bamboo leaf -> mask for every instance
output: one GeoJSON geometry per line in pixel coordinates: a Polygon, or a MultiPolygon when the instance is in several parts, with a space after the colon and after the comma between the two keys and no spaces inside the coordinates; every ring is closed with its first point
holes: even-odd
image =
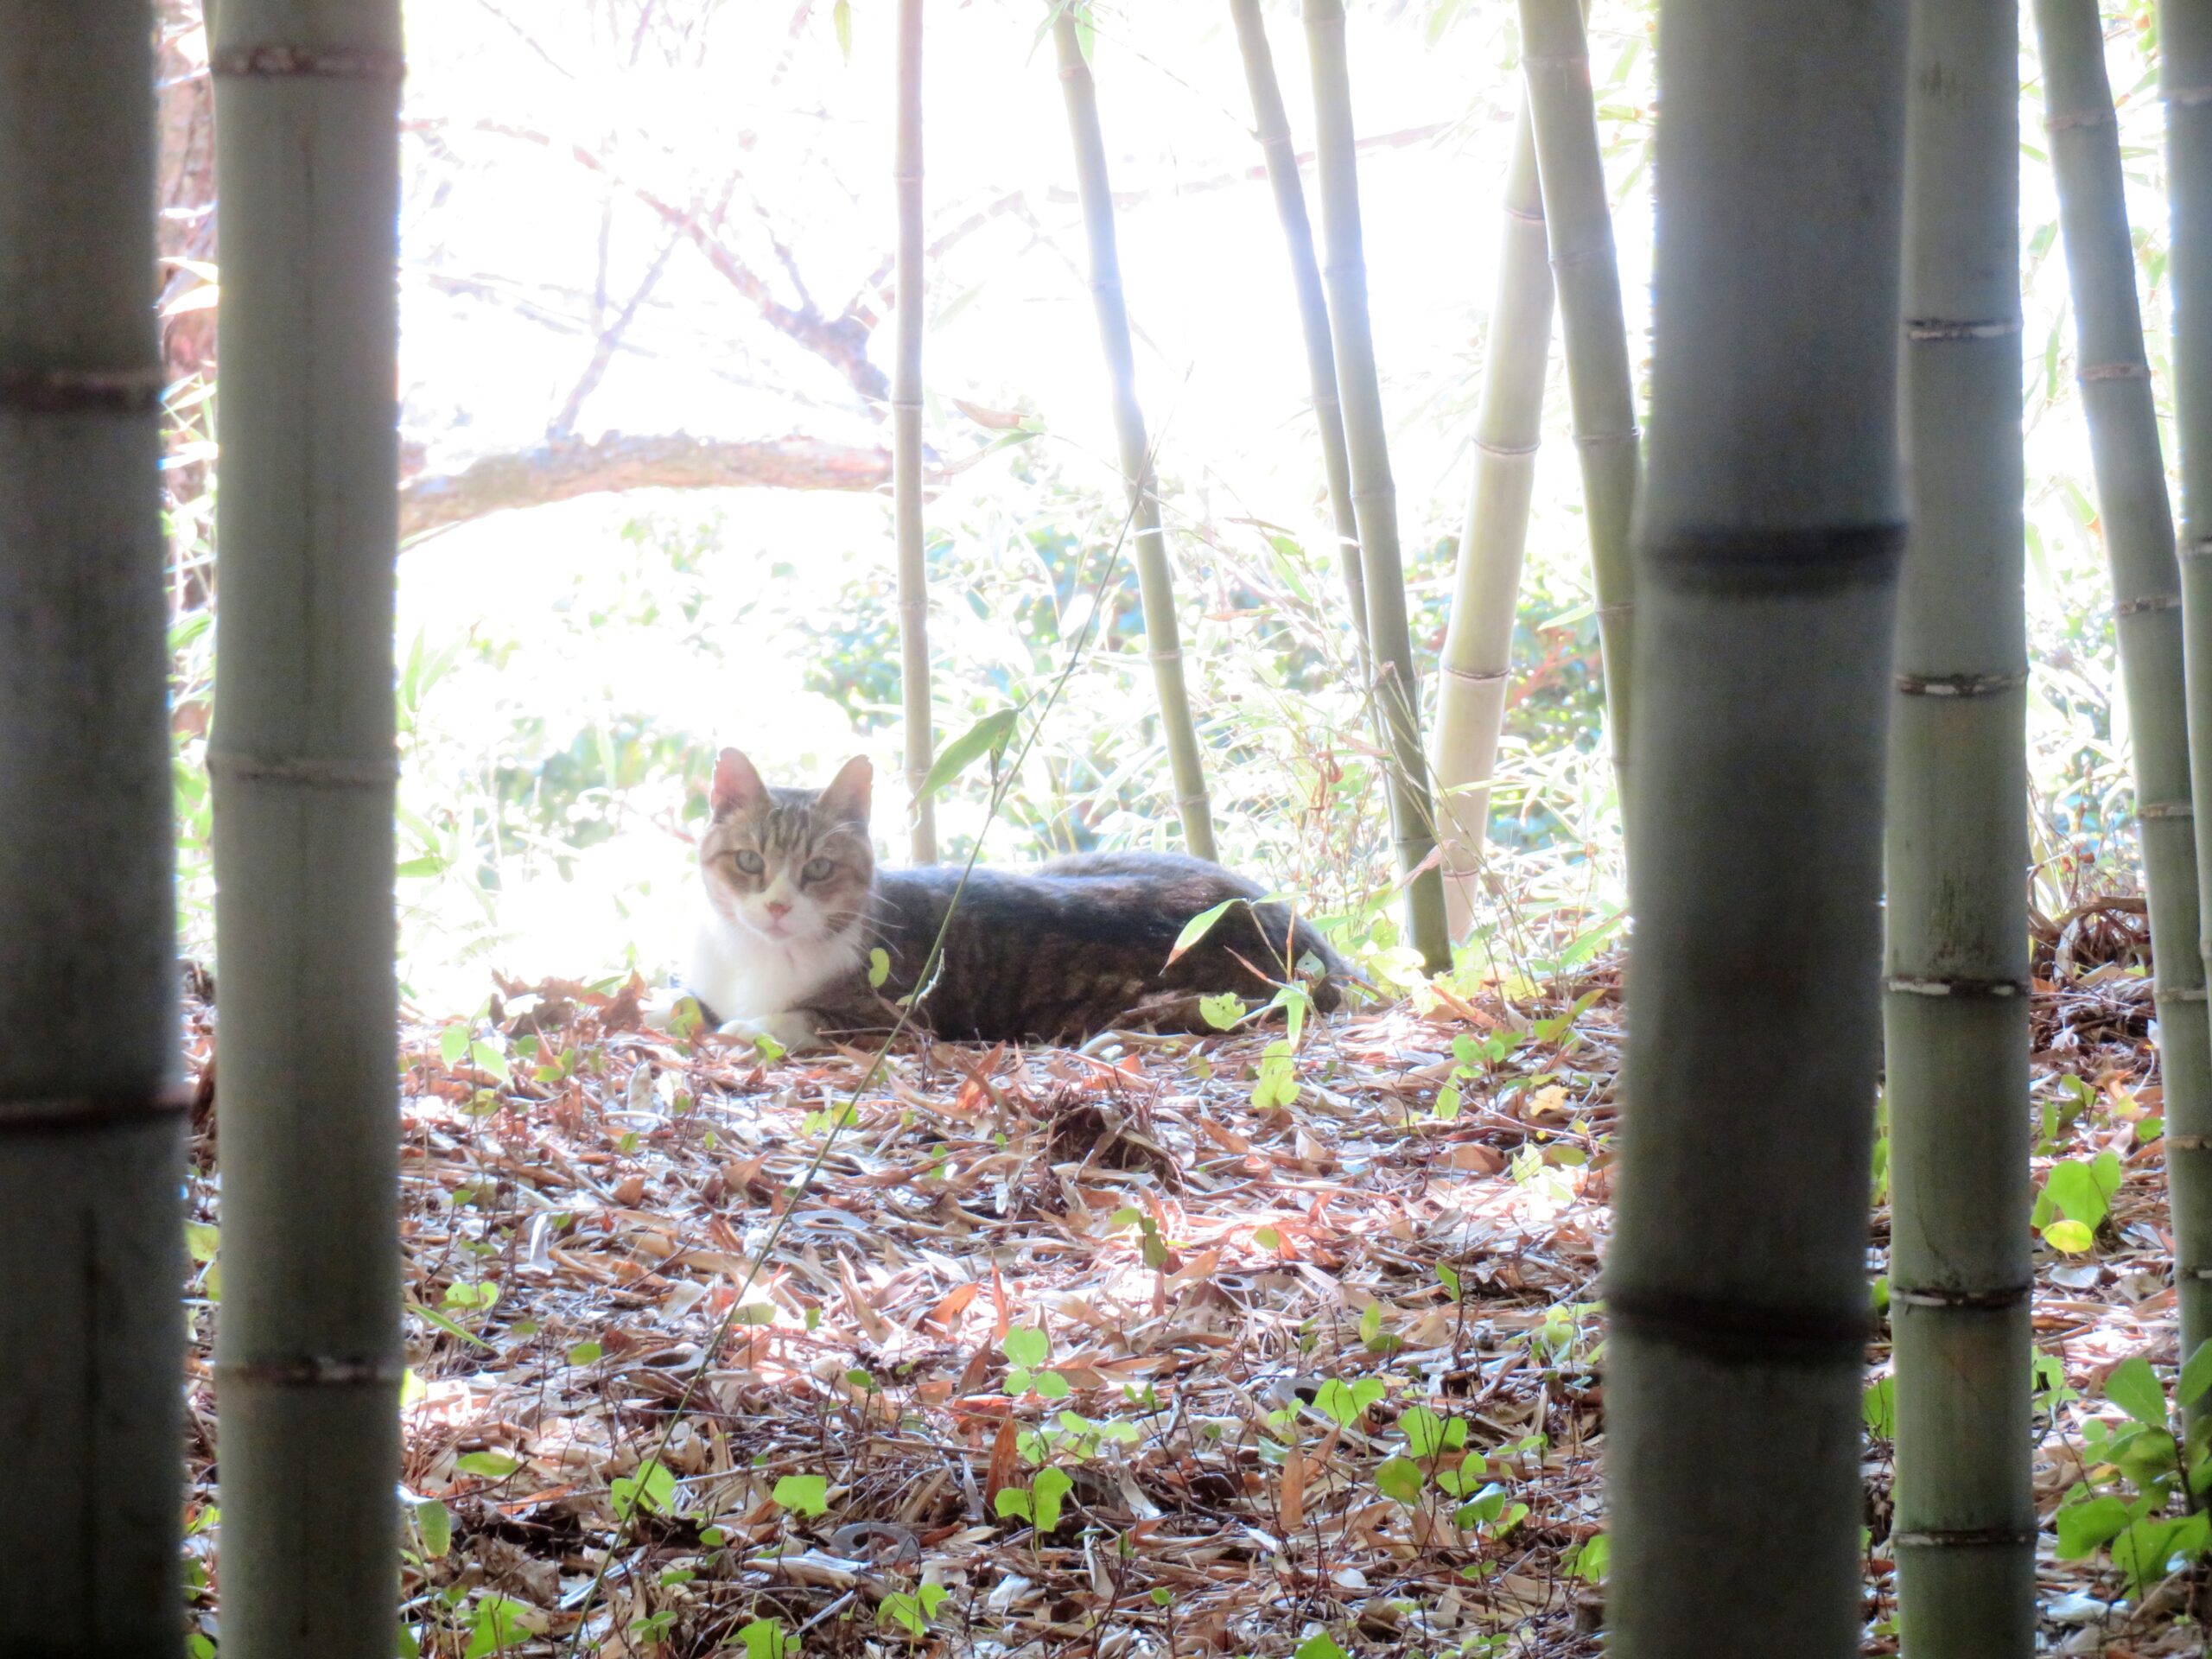
{"type": "Polygon", "coordinates": [[[841,53],[845,61],[849,64],[852,54],[852,22],[850,0],[835,0],[832,15],[834,26],[841,53]]]}
{"type": "Polygon", "coordinates": [[[982,754],[989,753],[995,760],[1002,755],[1014,735],[1019,710],[1009,706],[985,716],[940,750],[918,793],[918,798],[934,797],[982,754]]]}
{"type": "Polygon", "coordinates": [[[1245,902],[1239,899],[1231,899],[1213,906],[1194,916],[1185,924],[1171,949],[1166,963],[1171,965],[1179,958],[1202,941],[1221,918],[1236,905],[1245,902]]]}

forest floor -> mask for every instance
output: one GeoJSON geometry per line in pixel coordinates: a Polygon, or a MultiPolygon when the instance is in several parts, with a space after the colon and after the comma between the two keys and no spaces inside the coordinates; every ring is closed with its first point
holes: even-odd
{"type": "MultiPolygon", "coordinates": [[[[1601,1609],[1602,1331],[1595,1306],[1622,1017],[1617,964],[1517,997],[1440,995],[1317,1023],[1287,1060],[1268,1031],[1094,1043],[1090,1052],[912,1045],[872,1070],[868,1053],[763,1060],[752,1047],[645,1027],[634,994],[508,984],[474,1025],[410,1024],[403,1033],[403,1220],[408,1305],[405,1624],[422,1654],[686,1656],[709,1652],[997,1655],[1596,1655],[1601,1609]]],[[[2101,1379],[2132,1355],[2170,1363],[2176,1338],[2148,1036],[2149,982],[2118,959],[2086,969],[2063,950],[2035,996],[2038,1182],[2053,1161],[2113,1151],[2126,1176],[2091,1248],[2069,1256],[2038,1244],[2035,1338],[2065,1370],[2038,1395],[2039,1587],[2048,1650],[2144,1658],[2203,1649],[2183,1580],[2131,1599],[2107,1560],[2058,1560],[2050,1516],[2084,1471],[2083,1423],[2120,1420],[2101,1379]]],[[[191,1572],[200,1629],[219,1631],[209,1339],[220,1262],[211,1114],[195,1138],[191,1572]]],[[[1895,1652],[1880,1344],[1871,1354],[1867,1652],[1895,1652]]],[[[194,1065],[213,1052],[213,1011],[190,1000],[194,1065]]]]}

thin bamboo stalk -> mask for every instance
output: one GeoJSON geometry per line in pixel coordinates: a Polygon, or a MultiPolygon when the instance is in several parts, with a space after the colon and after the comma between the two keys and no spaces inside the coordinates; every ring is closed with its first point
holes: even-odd
{"type": "Polygon", "coordinates": [[[1094,81],[1072,7],[1060,10],[1053,23],[1056,51],[1075,154],[1078,194],[1086,227],[1091,289],[1111,386],[1121,466],[1131,501],[1131,535],[1147,636],[1179,815],[1189,851],[1208,860],[1217,856],[1206,785],[1183,671],[1179,634],[1151,448],[1136,391],[1134,352],[1120,270],[1112,197],[1094,81]]]}
{"type": "Polygon", "coordinates": [[[1896,409],[1905,29],[1904,0],[1808,7],[1778,0],[1701,0],[1661,8],[1652,439],[1641,509],[1630,889],[1637,920],[1615,1234],[1607,1261],[1611,1644],[1638,1659],[1856,1659],[1861,1629],[1861,1374],[1867,1330],[1867,1185],[1879,1026],[1881,823],[1897,558],[1903,540],[1896,409]]]}
{"type": "Polygon", "coordinates": [[[1371,681],[1364,582],[1325,293],[1287,115],[1258,0],[1230,0],[1255,120],[1255,130],[1285,237],[1298,302],[1332,521],[1357,640],[1363,683],[1371,681]]]}
{"type": "Polygon", "coordinates": [[[395,363],[400,4],[392,0],[221,0],[213,53],[224,233],[218,665],[212,748],[222,1016],[219,1112],[226,1280],[217,1363],[223,1519],[223,1645],[226,1659],[386,1659],[396,1620],[397,1402],[402,1369],[397,1245],[393,875],[393,588],[397,539],[395,363]]]}
{"type": "Polygon", "coordinates": [[[1604,662],[1611,751],[1624,803],[1627,795],[1634,600],[1630,524],[1638,483],[1640,444],[1610,204],[1599,144],[1583,16],[1584,0],[1520,0],[1524,69],[1535,135],[1581,475],[1604,662]]]}
{"type": "Polygon", "coordinates": [[[1896,1551],[1904,1648],[1913,1659],[2024,1659],[2036,1649],[2035,1507],[2031,1478],[2029,1151],[2026,680],[2018,292],[2018,10],[2014,0],[1912,0],[1909,55],[1903,374],[1911,525],[1901,586],[1889,781],[1885,1014],[1892,1179],[1890,1299],[1897,1399],[1896,1551]]]}
{"type": "Polygon", "coordinates": [[[1434,751],[1448,925],[1452,938],[1465,938],[1476,908],[1494,769],[1510,671],[1510,651],[1537,453],[1550,342],[1554,289],[1534,136],[1525,106],[1516,131],[1506,185],[1497,273],[1486,333],[1483,380],[1474,434],[1475,458],[1469,505],[1459,549],[1453,599],[1441,653],[1434,751]]]}
{"type": "Polygon", "coordinates": [[[178,1581],[181,1100],[175,1085],[175,992],[162,550],[157,496],[160,360],[148,302],[155,270],[150,20],[145,6],[66,4],[22,10],[0,40],[0,76],[10,89],[0,142],[0,1258],[10,1268],[0,1305],[0,1435],[8,1447],[9,1494],[0,1521],[9,1589],[0,1656],[169,1656],[182,1642],[178,1581]]]}
{"type": "MultiPolygon", "coordinates": [[[[2212,0],[2160,0],[2161,91],[2166,105],[2176,416],[2180,452],[2183,524],[2178,543],[2191,778],[2208,798],[2193,819],[2199,900],[2200,954],[2212,963],[2212,0]]],[[[2186,1147],[2175,1139],[2182,1126],[2171,1118],[2165,1152],[2177,1211],[2190,1216],[2185,1230],[2194,1266],[2212,1265],[2212,1173],[2202,1142],[2186,1147]]],[[[2200,1274],[2179,1275],[2183,1355],[2212,1336],[2212,1287],[2200,1274]]],[[[2201,1135],[2212,1124],[2197,1116],[2186,1131],[2201,1135]]],[[[2196,1402],[2195,1414],[2212,1411],[2212,1399],[2196,1402]]],[[[2212,1105],[2212,1083],[2200,1101],[2212,1105]]]]}
{"type": "Polygon", "coordinates": [[[2043,63],[2048,127],[2077,334],[2078,377],[2088,427],[2101,523],[2113,574],[2118,643],[2133,728],[2140,842],[2153,952],[2166,1125],[2164,1137],[2183,1352],[2212,1336],[2212,1027],[2208,1027],[2199,882],[2185,710],[2181,584],[2149,371],[2144,349],[2117,129],[2096,0],[2036,0],[2034,12],[2043,63]]]}
{"type": "Polygon", "coordinates": [[[1449,969],[1452,956],[1437,848],[1438,829],[1421,737],[1420,696],[1409,635],[1396,506],[1369,310],[1342,0],[1306,0],[1305,15],[1315,98],[1317,171],[1326,258],[1325,276],[1365,586],[1376,702],[1389,737],[1390,817],[1405,891],[1406,933],[1432,973],[1449,969]]]}
{"type": "Polygon", "coordinates": [[[921,107],[923,28],[922,0],[899,0],[896,190],[899,218],[896,289],[896,350],[892,403],[893,419],[893,493],[900,627],[905,764],[912,814],[911,848],[914,863],[933,863],[938,858],[933,802],[922,792],[932,761],[933,741],[922,468],[922,350],[925,320],[923,135],[921,107]]]}

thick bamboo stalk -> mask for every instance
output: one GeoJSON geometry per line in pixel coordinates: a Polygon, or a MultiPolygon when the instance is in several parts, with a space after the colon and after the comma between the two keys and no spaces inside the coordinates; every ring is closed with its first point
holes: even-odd
{"type": "Polygon", "coordinates": [[[147,7],[73,2],[19,10],[0,42],[7,96],[0,124],[0,1435],[8,1449],[8,1502],[0,1510],[0,1554],[9,1585],[0,1656],[174,1656],[182,1641],[178,1572],[182,1161],[177,1089],[163,567],[157,487],[160,362],[149,307],[155,277],[151,16],[147,7]]]}
{"type": "Polygon", "coordinates": [[[1306,0],[1305,12],[1315,99],[1317,172],[1326,259],[1324,271],[1362,558],[1378,711],[1389,737],[1390,817],[1405,888],[1407,934],[1433,973],[1450,967],[1451,950],[1437,851],[1438,824],[1431,797],[1420,729],[1420,696],[1408,629],[1396,506],[1369,310],[1342,0],[1306,0]]]}
{"type": "MultiPolygon", "coordinates": [[[[2183,524],[2179,543],[2190,774],[2207,797],[2193,822],[2198,883],[2200,954],[2212,963],[2212,0],[2160,0],[2161,88],[2167,109],[2175,410],[2180,451],[2183,524]]],[[[2182,1353],[2212,1337],[2212,1287],[2202,1274],[2212,1264],[2212,1150],[2176,1139],[2183,1133],[2201,1137],[2212,1125],[2212,1077],[2194,1102],[2208,1113],[2191,1119],[2186,1128],[2170,1116],[2165,1151],[2180,1238],[2184,1212],[2193,1276],[2181,1277],[2182,1353]]],[[[2197,1413],[2212,1410],[2212,1400],[2196,1405],[2197,1413]]]]}
{"type": "Polygon", "coordinates": [[[938,856],[934,803],[922,792],[933,755],[933,719],[928,635],[928,604],[923,500],[921,360],[925,325],[922,83],[922,0],[899,0],[898,28],[898,109],[896,185],[899,219],[896,289],[896,360],[893,382],[894,513],[897,544],[906,772],[913,814],[911,846],[914,863],[934,863],[938,856]]]}
{"type": "Polygon", "coordinates": [[[1610,205],[1598,134],[1581,0],[1520,0],[1524,70],[1535,135],[1586,508],[1604,663],[1611,751],[1624,804],[1627,794],[1634,601],[1630,524],[1638,482],[1640,445],[1610,205]]]}
{"type": "Polygon", "coordinates": [[[1897,1394],[1896,1553],[1904,1653],[1913,1659],[2024,1659],[2035,1650],[2035,1507],[2031,1482],[2028,957],[2025,712],[2027,654],[2024,588],[2018,261],[2018,9],[2014,0],[1911,0],[1905,206],[1904,403],[1911,526],[1900,588],[1886,853],[1886,1045],[1891,1141],[1891,1311],[1897,1394]]]}
{"type": "Polygon", "coordinates": [[[1333,526],[1357,645],[1363,683],[1371,681],[1364,582],[1326,298],[1290,129],[1258,0],[1230,0],[1255,120],[1255,130],[1287,245],[1298,302],[1333,526]]]}
{"type": "Polygon", "coordinates": [[[2207,1024],[2205,963],[2199,945],[2200,893],[2185,712],[2181,584],[2139,304],[2117,130],[2096,0],[2035,0],[2050,146],[2076,329],[2077,376],[2088,420],[2101,523],[2113,580],[2117,635],[2133,737],[2140,841],[2155,967],[2159,1047],[2166,1118],[2164,1141],[2183,1352],[2212,1336],[2212,1030],[2207,1024]]]}
{"type": "Polygon", "coordinates": [[[402,1369],[397,1245],[393,874],[393,592],[396,541],[395,276],[401,33],[398,0],[222,0],[213,54],[224,237],[218,671],[212,742],[222,1020],[219,1109],[226,1277],[217,1363],[223,1518],[223,1647],[226,1659],[386,1659],[396,1621],[397,1402],[402,1369]]]}
{"type": "Polygon", "coordinates": [[[1636,918],[1616,1230],[1606,1264],[1611,1649],[1639,1659],[1856,1659],[1861,1627],[1860,1390],[1867,1320],[1867,1181],[1879,1035],[1881,823],[1897,560],[1903,539],[1896,410],[1905,16],[1904,0],[1806,6],[1791,0],[1666,0],[1660,13],[1652,440],[1641,509],[1630,890],[1636,918]]]}
{"type": "Polygon", "coordinates": [[[1135,387],[1135,358],[1119,264],[1113,204],[1094,79],[1084,55],[1073,7],[1059,11],[1052,29],[1075,154],[1078,194],[1086,227],[1091,289],[1111,387],[1121,465],[1131,501],[1131,534],[1147,641],[1179,814],[1190,852],[1211,860],[1216,854],[1208,796],[1183,670],[1179,636],[1151,448],[1135,387]]]}
{"type": "Polygon", "coordinates": [[[1480,894],[1480,871],[1495,764],[1510,669],[1510,652],[1537,452],[1550,340],[1554,290],[1534,137],[1525,107],[1516,129],[1507,178],[1496,282],[1487,327],[1470,499],[1458,553],[1453,599],[1440,658],[1434,763],[1448,926],[1452,938],[1465,938],[1480,894]]]}

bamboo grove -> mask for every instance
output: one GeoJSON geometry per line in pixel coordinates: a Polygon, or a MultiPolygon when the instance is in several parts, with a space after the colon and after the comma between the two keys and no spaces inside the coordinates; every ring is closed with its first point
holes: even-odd
{"type": "MultiPolygon", "coordinates": [[[[1383,760],[1407,937],[1440,971],[1490,898],[1484,848],[1555,317],[1601,625],[1607,741],[1632,854],[1623,1150],[1605,1294],[1611,1524],[1606,1621],[1615,1651],[1651,1656],[1855,1654],[1861,1623],[1860,1384],[1869,1334],[1866,1198],[1878,1084],[1894,1138],[1888,1314],[1897,1371],[1897,1560],[1908,1656],[2024,1658],[2036,1646],[2034,1497],[2030,1486],[2025,626],[2016,9],[2001,0],[1662,0],[1649,439],[1643,443],[1580,0],[1519,0],[1523,60],[1447,632],[1430,687],[1410,631],[1363,226],[1343,0],[1304,0],[1317,223],[1260,0],[1228,0],[1251,120],[1281,228],[1319,454],[1313,458],[1371,719],[1383,760]]],[[[391,1651],[398,1512],[392,687],[398,0],[223,0],[212,61],[225,234],[219,670],[210,766],[218,803],[226,1291],[217,1371],[223,1441],[224,1652],[342,1656],[391,1651]]],[[[0,126],[0,1227],[10,1262],[78,1240],[79,1278],[24,1274],[0,1313],[10,1354],[0,1421],[19,1449],[0,1541],[18,1588],[0,1651],[156,1655],[180,1643],[175,1595],[179,1108],[163,728],[157,374],[146,293],[154,145],[145,16],[126,7],[32,9],[3,51],[14,54],[14,104],[0,126]]],[[[2177,544],[2095,0],[2034,0],[2033,15],[2117,636],[2133,731],[2144,871],[2154,957],[2182,1351],[2212,1339],[2212,0],[2164,0],[2177,426],[2183,483],[2177,544]]],[[[1192,709],[1160,480],[1171,441],[1147,426],[1103,137],[1115,55],[1087,6],[1059,0],[1048,18],[1105,365],[1160,729],[1183,846],[1215,849],[1206,764],[1217,735],[1192,709]]],[[[898,0],[896,358],[888,412],[910,826],[918,861],[940,849],[921,782],[931,773],[924,342],[924,0],[898,0]]]]}

